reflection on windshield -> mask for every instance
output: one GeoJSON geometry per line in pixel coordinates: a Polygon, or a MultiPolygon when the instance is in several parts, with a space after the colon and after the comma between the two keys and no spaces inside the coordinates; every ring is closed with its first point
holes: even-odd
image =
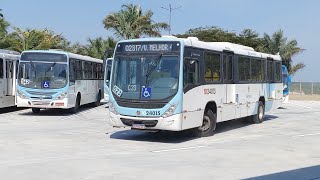
{"type": "Polygon", "coordinates": [[[112,81],[111,88],[114,94],[120,98],[129,99],[164,99],[169,97],[173,95],[177,92],[178,87],[178,83],[179,65],[178,56],[164,56],[155,55],[153,56],[123,56],[115,58],[114,63],[114,73],[112,73],[112,81]],[[148,88],[150,96],[146,97],[143,96],[142,91],[143,88],[148,88]],[[158,62],[154,65],[154,60],[159,58],[158,62]],[[150,71],[150,68],[155,70],[150,71]]]}
{"type": "Polygon", "coordinates": [[[25,87],[30,88],[43,89],[41,88],[52,89],[56,89],[65,87],[67,83],[67,76],[66,72],[67,68],[67,64],[65,63],[47,62],[46,63],[34,62],[30,61],[32,62],[20,62],[19,67],[19,72],[18,81],[19,85],[25,87]],[[43,85],[46,84],[45,88],[43,85]]]}

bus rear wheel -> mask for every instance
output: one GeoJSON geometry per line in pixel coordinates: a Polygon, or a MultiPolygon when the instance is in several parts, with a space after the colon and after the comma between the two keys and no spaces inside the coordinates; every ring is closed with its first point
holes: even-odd
{"type": "Polygon", "coordinates": [[[203,121],[202,126],[201,126],[197,128],[192,129],[192,134],[197,137],[206,137],[214,135],[214,131],[216,128],[216,114],[214,113],[209,109],[207,109],[204,114],[203,119],[203,121]]]}
{"type": "Polygon", "coordinates": [[[36,114],[40,113],[40,108],[32,108],[32,112],[36,114]]]}
{"type": "Polygon", "coordinates": [[[94,102],[94,106],[96,107],[100,106],[101,102],[101,92],[99,91],[96,102],[94,102]]]}
{"type": "Polygon", "coordinates": [[[257,112],[257,114],[251,117],[252,122],[256,124],[262,123],[264,120],[265,112],[264,105],[262,101],[259,101],[257,112]]]}

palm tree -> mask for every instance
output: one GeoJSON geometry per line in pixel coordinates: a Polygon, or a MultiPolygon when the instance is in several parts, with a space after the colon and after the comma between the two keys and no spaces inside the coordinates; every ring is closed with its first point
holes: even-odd
{"type": "Polygon", "coordinates": [[[0,9],[0,48],[2,49],[7,48],[6,38],[8,31],[7,33],[7,28],[8,28],[10,24],[3,18],[3,14],[1,13],[2,9],[0,9]]]}
{"type": "Polygon", "coordinates": [[[93,39],[88,38],[89,43],[85,48],[87,55],[92,57],[100,59],[104,59],[108,57],[107,52],[111,51],[114,49],[116,42],[111,38],[107,38],[109,39],[105,40],[100,37],[99,38],[93,39]]]}
{"type": "Polygon", "coordinates": [[[61,35],[55,35],[54,32],[50,31],[46,29],[45,30],[29,29],[25,30],[25,31],[19,28],[15,27],[14,28],[12,28],[16,31],[12,33],[7,36],[7,41],[10,45],[9,49],[11,49],[20,52],[31,49],[47,49],[56,48],[63,39],[61,35]]]}
{"type": "Polygon", "coordinates": [[[272,34],[272,36],[269,35],[265,33],[263,38],[262,41],[262,45],[257,49],[260,51],[272,54],[275,54],[279,53],[283,61],[283,64],[286,65],[290,74],[293,75],[299,70],[300,70],[306,66],[301,62],[295,65],[294,65],[292,61],[292,57],[305,50],[299,47],[298,48],[298,43],[295,39],[291,40],[288,40],[284,35],[283,31],[281,30],[280,30],[272,34]]]}
{"type": "Polygon", "coordinates": [[[127,4],[122,6],[122,8],[119,12],[108,15],[103,21],[104,26],[107,30],[111,29],[115,34],[118,38],[127,39],[138,38],[145,35],[148,36],[160,36],[160,29],[166,29],[170,26],[166,23],[162,22],[156,23],[152,20],[153,12],[149,10],[143,14],[141,7],[137,5],[131,4],[127,4]]]}

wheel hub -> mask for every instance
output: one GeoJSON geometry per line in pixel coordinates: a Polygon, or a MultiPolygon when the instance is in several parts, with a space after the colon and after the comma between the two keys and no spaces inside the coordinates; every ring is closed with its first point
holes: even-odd
{"type": "Polygon", "coordinates": [[[204,116],[203,119],[203,123],[201,127],[199,129],[202,131],[207,131],[209,129],[211,124],[210,119],[208,116],[204,116]]]}

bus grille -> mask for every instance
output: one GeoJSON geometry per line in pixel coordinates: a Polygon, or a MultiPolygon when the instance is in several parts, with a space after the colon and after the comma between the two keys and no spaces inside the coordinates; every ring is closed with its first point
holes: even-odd
{"type": "Polygon", "coordinates": [[[123,123],[124,124],[128,126],[132,126],[134,124],[144,124],[146,128],[147,127],[155,127],[157,125],[158,121],[159,120],[135,120],[123,118],[120,118],[123,123]]]}
{"type": "Polygon", "coordinates": [[[58,92],[44,92],[30,91],[26,91],[30,94],[32,95],[30,96],[51,96],[57,93],[58,92]]]}
{"type": "Polygon", "coordinates": [[[159,102],[161,103],[157,102],[129,102],[121,101],[117,101],[117,104],[122,107],[136,108],[151,109],[155,109],[162,108],[168,103],[164,102],[159,102]]]}

